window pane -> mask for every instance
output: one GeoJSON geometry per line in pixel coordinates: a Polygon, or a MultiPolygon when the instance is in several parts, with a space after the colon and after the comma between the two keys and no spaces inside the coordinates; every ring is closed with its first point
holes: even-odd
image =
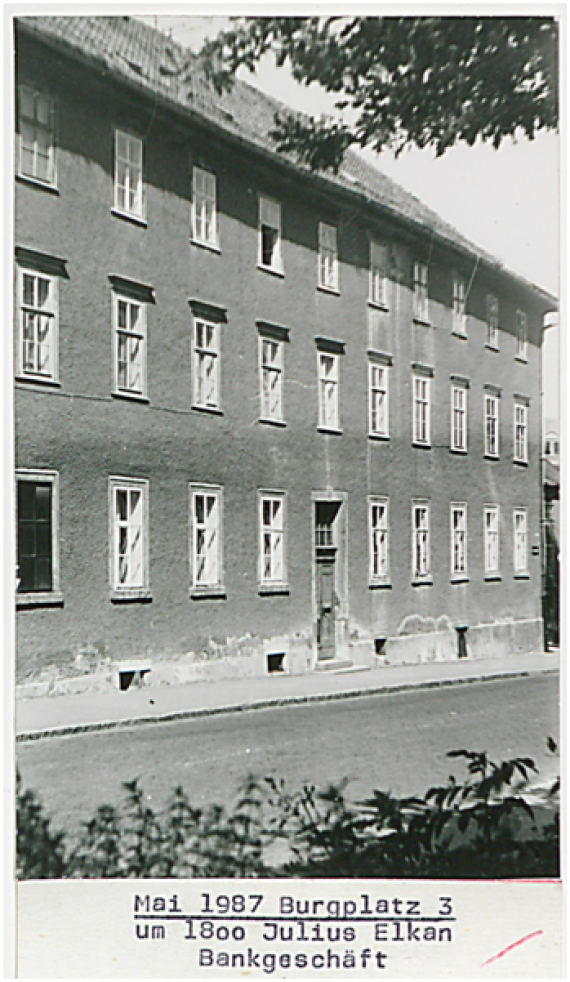
{"type": "Polygon", "coordinates": [[[49,521],[51,512],[51,485],[36,485],[36,520],[49,521]]]}

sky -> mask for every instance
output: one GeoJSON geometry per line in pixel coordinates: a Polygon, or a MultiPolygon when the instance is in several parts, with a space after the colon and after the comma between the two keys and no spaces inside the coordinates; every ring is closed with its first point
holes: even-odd
{"type": "MultiPolygon", "coordinates": [[[[397,160],[390,151],[379,154],[364,150],[365,157],[433,209],[468,238],[514,270],[556,296],[560,294],[559,278],[560,148],[558,134],[547,133],[538,135],[533,142],[521,137],[515,144],[508,138],[498,150],[486,144],[456,146],[436,160],[431,149],[406,151],[397,160]]],[[[265,57],[254,74],[240,69],[240,77],[295,109],[317,116],[332,111],[332,99],[317,86],[302,86],[295,82],[286,68],[277,69],[270,57],[265,57]]],[[[175,40],[195,50],[199,49],[205,37],[212,36],[229,23],[229,18],[220,16],[148,15],[141,18],[163,31],[170,31],[175,40]]],[[[558,329],[551,329],[545,334],[545,373],[549,381],[545,388],[544,416],[558,416],[559,377],[558,329]]]]}

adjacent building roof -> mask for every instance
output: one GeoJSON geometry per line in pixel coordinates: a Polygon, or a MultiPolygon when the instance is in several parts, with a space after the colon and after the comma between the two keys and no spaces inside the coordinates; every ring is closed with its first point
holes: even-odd
{"type": "MultiPolygon", "coordinates": [[[[212,124],[229,135],[308,174],[313,173],[291,155],[277,151],[269,134],[273,126],[275,113],[284,105],[237,78],[231,92],[219,95],[205,78],[198,57],[166,35],[141,21],[122,16],[36,16],[17,18],[17,24],[60,49],[89,62],[158,97],[164,102],[212,124]]],[[[556,300],[548,293],[507,268],[499,261],[475,245],[412,194],[354,152],[348,151],[340,172],[336,175],[328,172],[318,178],[327,185],[340,187],[384,209],[392,215],[426,231],[453,248],[474,258],[495,271],[504,273],[550,308],[558,306],[556,300]]]]}

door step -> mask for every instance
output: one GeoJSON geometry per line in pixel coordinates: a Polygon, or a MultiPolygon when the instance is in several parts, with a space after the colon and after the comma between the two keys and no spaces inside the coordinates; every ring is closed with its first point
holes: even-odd
{"type": "Polygon", "coordinates": [[[356,672],[369,670],[368,666],[353,664],[350,660],[336,659],[331,659],[315,663],[315,671],[332,673],[335,674],[356,672]]]}

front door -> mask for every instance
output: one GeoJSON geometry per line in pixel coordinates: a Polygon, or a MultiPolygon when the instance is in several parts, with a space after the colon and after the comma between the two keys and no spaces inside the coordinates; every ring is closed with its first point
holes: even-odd
{"type": "Polygon", "coordinates": [[[335,568],[337,551],[334,539],[334,522],[339,508],[340,502],[316,502],[315,523],[316,536],[315,541],[316,599],[316,632],[318,661],[333,659],[335,657],[336,623],[335,613],[338,602],[335,586],[336,578],[335,568]]]}

